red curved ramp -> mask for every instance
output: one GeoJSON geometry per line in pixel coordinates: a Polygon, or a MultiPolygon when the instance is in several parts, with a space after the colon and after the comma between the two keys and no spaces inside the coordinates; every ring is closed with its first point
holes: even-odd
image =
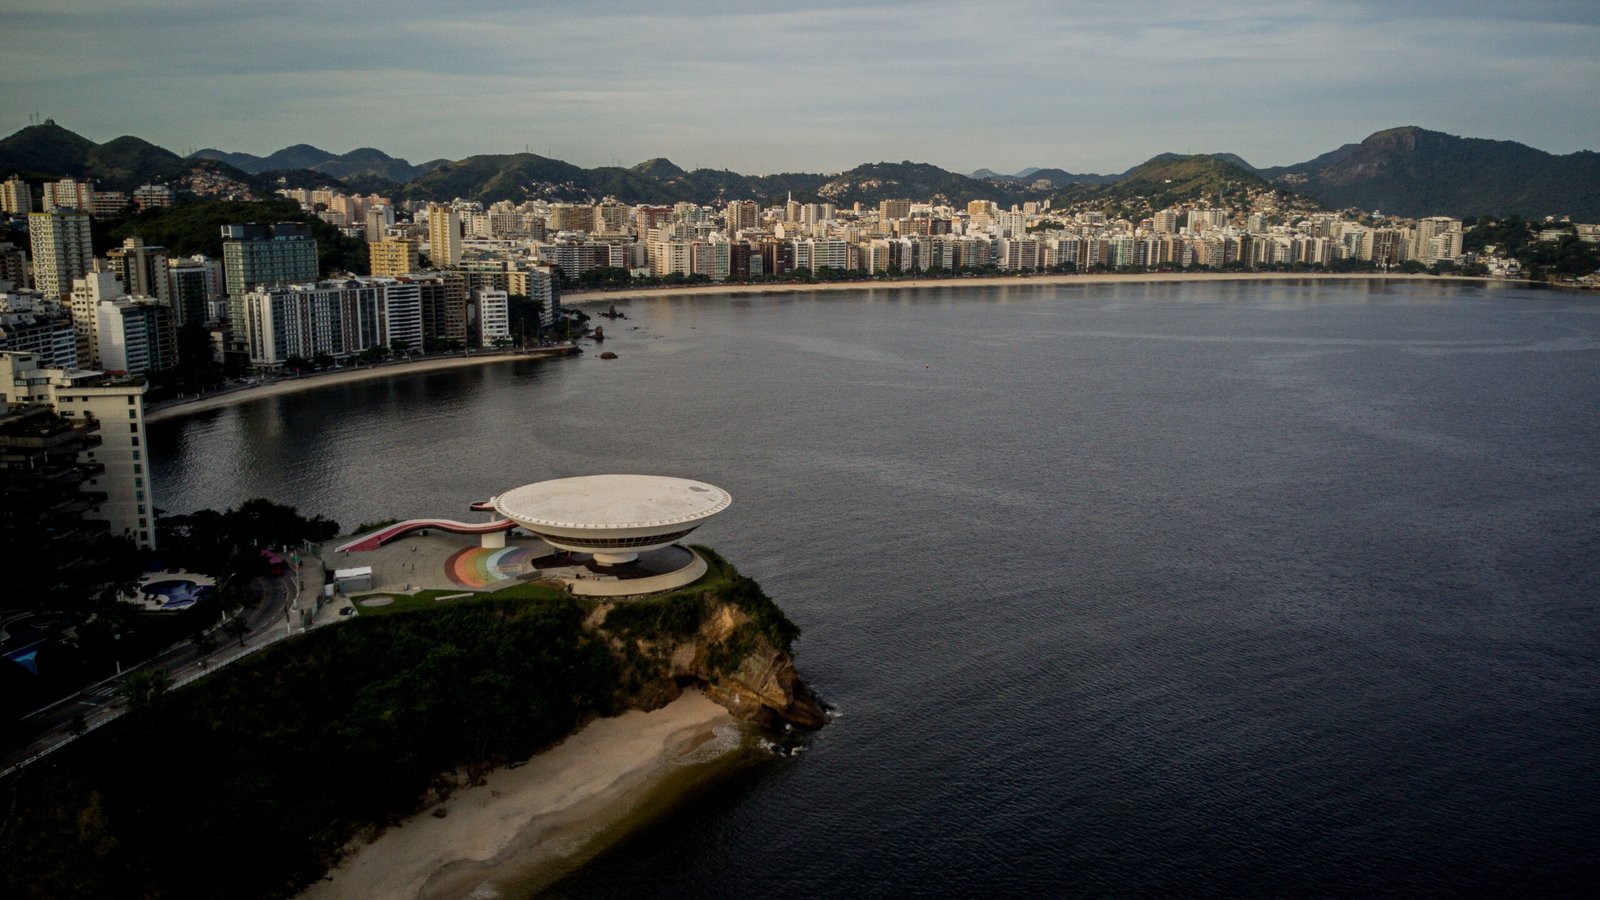
{"type": "Polygon", "coordinates": [[[516,527],[516,522],[506,519],[488,522],[470,523],[439,519],[413,519],[394,524],[354,539],[336,548],[336,552],[368,551],[376,549],[389,542],[412,532],[430,528],[460,534],[481,534],[510,530],[516,527]]]}

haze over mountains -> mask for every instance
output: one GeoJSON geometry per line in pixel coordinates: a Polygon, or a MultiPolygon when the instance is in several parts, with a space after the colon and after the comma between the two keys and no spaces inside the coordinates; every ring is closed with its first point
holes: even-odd
{"type": "Polygon", "coordinates": [[[714,169],[685,170],[662,158],[627,167],[583,167],[529,153],[475,155],[459,161],[433,160],[417,165],[369,147],[338,154],[300,143],[264,157],[207,148],[187,158],[129,135],[99,145],[52,123],[25,128],[0,142],[0,178],[16,172],[30,178],[88,176],[114,189],[130,190],[145,181],[167,181],[199,168],[269,191],[275,184],[328,182],[328,186],[387,192],[403,199],[574,200],[612,196],[629,203],[720,202],[736,199],[776,200],[792,194],[798,200],[842,203],[942,197],[952,204],[986,198],[1005,203],[1051,198],[1061,202],[1138,193],[1186,199],[1183,193],[1268,185],[1303,195],[1329,208],[1358,208],[1405,216],[1564,215],[1585,221],[1600,220],[1600,153],[1586,151],[1556,156],[1516,142],[1458,137],[1413,126],[1386,130],[1295,165],[1258,169],[1234,154],[1162,154],[1118,174],[1075,173],[1059,168],[1029,168],[1009,176],[983,169],[966,176],[924,163],[870,163],[839,174],[799,173],[754,176],[714,169]]]}
{"type": "Polygon", "coordinates": [[[209,148],[196,151],[191,157],[219,160],[252,175],[281,170],[307,170],[329,175],[342,180],[364,177],[378,178],[398,184],[409,182],[451,161],[439,158],[413,167],[406,159],[393,157],[375,148],[359,148],[344,154],[336,154],[305,144],[297,144],[278,151],[266,157],[259,157],[246,153],[232,153],[209,148]]]}

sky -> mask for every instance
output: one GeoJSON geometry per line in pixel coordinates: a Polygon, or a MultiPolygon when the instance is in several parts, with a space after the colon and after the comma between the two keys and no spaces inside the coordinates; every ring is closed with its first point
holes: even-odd
{"type": "Polygon", "coordinates": [[[663,4],[524,0],[208,0],[0,0],[6,63],[0,70],[0,135],[26,126],[35,112],[98,142],[131,133],[183,154],[204,147],[263,154],[300,142],[338,153],[369,145],[412,161],[527,150],[586,166],[634,163],[662,155],[687,168],[725,168],[749,174],[840,171],[865,162],[913,160],[964,172],[1050,166],[1076,172],[1119,172],[1161,152],[1234,152],[1260,167],[1299,162],[1386,128],[1412,124],[1464,136],[1516,140],[1557,154],[1600,147],[1600,0],[1383,0],[1236,2],[1032,2],[1028,0],[811,0],[805,3],[705,0],[663,4]]]}

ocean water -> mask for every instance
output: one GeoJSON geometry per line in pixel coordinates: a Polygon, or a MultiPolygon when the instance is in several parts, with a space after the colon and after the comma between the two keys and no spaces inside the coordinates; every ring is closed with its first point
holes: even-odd
{"type": "Polygon", "coordinates": [[[1594,887],[1600,844],[1600,298],[1546,291],[1423,283],[1207,283],[907,289],[634,301],[605,330],[618,357],[519,363],[326,388],[149,427],[158,506],[176,512],[263,495],[354,524],[393,516],[463,515],[467,503],[532,480],[615,470],[704,478],[731,491],[734,506],[696,534],[758,580],[802,628],[798,665],[839,716],[797,755],[739,771],[557,886],[559,896],[1049,896],[1554,895],[1594,887]]]}

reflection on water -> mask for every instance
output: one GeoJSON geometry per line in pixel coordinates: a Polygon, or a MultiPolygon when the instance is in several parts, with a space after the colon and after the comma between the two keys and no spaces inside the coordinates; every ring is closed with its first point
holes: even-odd
{"type": "Polygon", "coordinates": [[[849,710],[799,756],[769,767],[560,883],[567,896],[741,896],[781,889],[795,894],[1397,894],[1547,892],[1586,875],[1600,796],[1591,729],[1599,716],[1600,477],[1600,319],[1592,297],[1443,283],[1224,283],[908,290],[670,299],[627,303],[605,346],[620,356],[508,364],[334,387],[150,426],[159,506],[175,512],[263,495],[353,523],[403,516],[463,514],[466,503],[532,480],[613,470],[699,477],[730,490],[736,503],[697,534],[759,580],[803,628],[799,665],[825,696],[849,710]]]}

